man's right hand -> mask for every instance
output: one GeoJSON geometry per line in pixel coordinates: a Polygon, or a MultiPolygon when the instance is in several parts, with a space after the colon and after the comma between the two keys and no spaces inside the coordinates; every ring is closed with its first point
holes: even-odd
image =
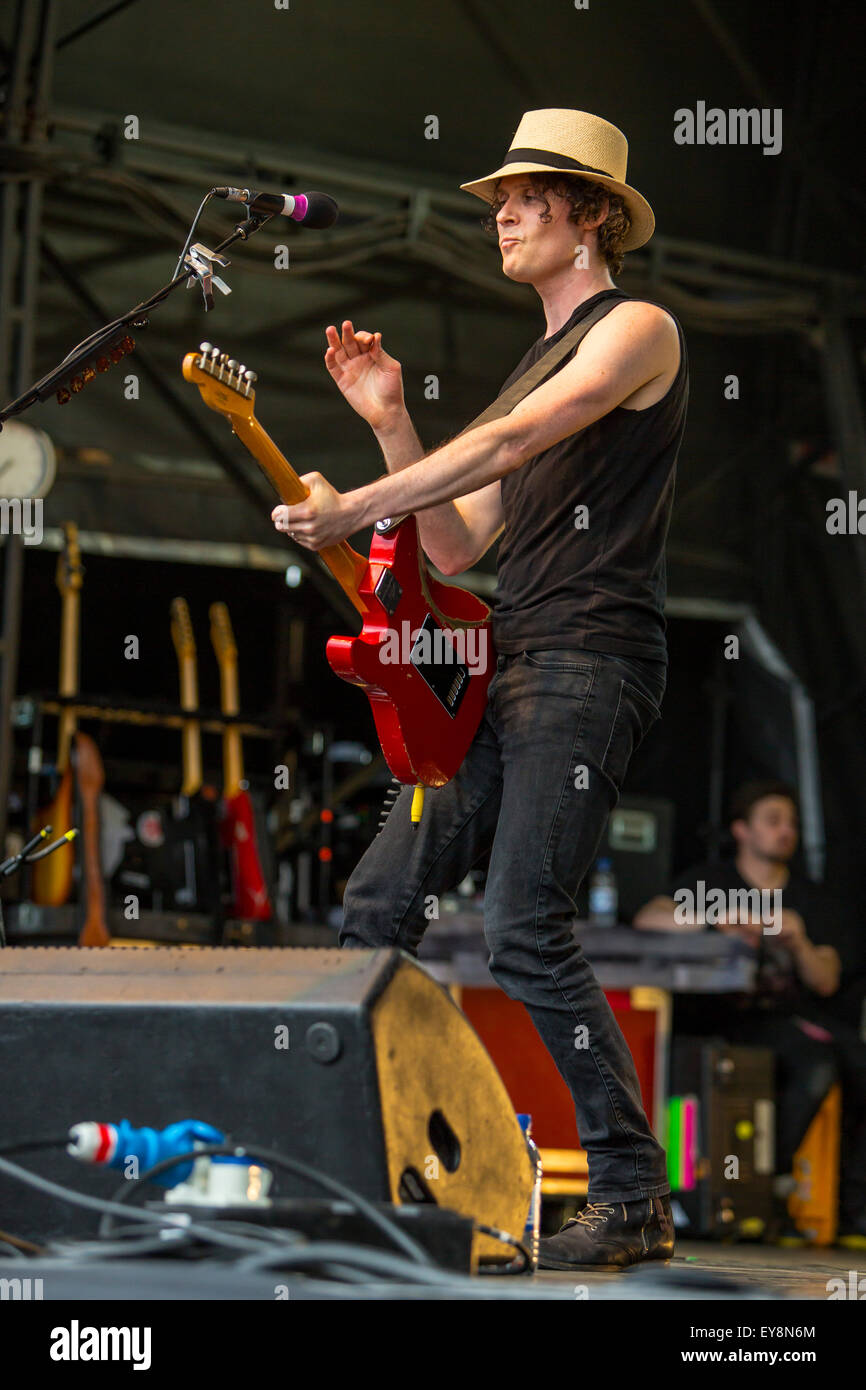
{"type": "Polygon", "coordinates": [[[763,924],[759,918],[754,918],[749,915],[739,917],[735,915],[729,918],[727,914],[721,913],[715,924],[717,930],[726,934],[736,936],[752,947],[757,948],[761,941],[763,934],[763,924]]]}
{"type": "Polygon", "coordinates": [[[342,336],[333,324],[326,328],[327,348],[324,359],[326,367],[342,393],[354,410],[376,431],[385,429],[405,412],[401,364],[382,349],[380,332],[355,331],[350,319],[342,323],[342,336]]]}

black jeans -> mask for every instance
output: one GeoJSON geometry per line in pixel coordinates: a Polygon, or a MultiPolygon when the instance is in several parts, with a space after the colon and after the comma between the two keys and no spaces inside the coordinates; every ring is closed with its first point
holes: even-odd
{"type": "Polygon", "coordinates": [[[588,1155],[590,1200],[628,1201],[669,1192],[665,1155],[644,1114],[634,1064],[620,1029],[573,932],[577,887],[592,866],[608,815],[616,801],[631,755],[657,717],[665,685],[666,663],[570,649],[546,649],[498,657],[484,717],[459,773],[444,787],[427,791],[421,824],[413,830],[409,816],[412,789],[403,787],[381,831],[361,858],[346,887],[340,945],[355,947],[397,946],[415,955],[429,917],[432,898],[455,887],[485,852],[492,849],[484,901],[484,926],[491,974],[506,994],[524,1004],[574,1099],[580,1140],[588,1155]]]}

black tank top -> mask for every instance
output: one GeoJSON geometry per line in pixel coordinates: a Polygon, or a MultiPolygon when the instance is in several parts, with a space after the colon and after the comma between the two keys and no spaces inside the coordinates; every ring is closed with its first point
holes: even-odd
{"type": "MultiPolygon", "coordinates": [[[[666,587],[664,548],[673,503],[675,464],[684,428],[688,396],[688,367],[685,340],[677,319],[681,358],[676,378],[661,401],[640,411],[617,406],[599,420],[550,447],[500,480],[505,524],[498,555],[496,589],[492,600],[494,644],[504,654],[541,648],[567,647],[666,660],[664,606],[666,587]]],[[[539,338],[504,383],[500,394],[598,303],[609,298],[611,308],[632,297],[613,287],[581,303],[561,329],[547,339],[539,338]]],[[[548,374],[547,381],[578,352],[580,345],[548,374]]]]}

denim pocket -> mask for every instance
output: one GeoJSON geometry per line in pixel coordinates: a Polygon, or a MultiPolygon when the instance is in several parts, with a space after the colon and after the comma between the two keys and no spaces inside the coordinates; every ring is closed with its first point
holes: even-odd
{"type": "Polygon", "coordinates": [[[654,723],[661,717],[659,708],[651,698],[629,681],[621,678],[619,693],[610,733],[601,765],[602,770],[620,790],[632,756],[654,723]]]}
{"type": "Polygon", "coordinates": [[[572,649],[540,649],[542,650],[523,651],[522,655],[527,664],[539,670],[552,671],[562,671],[578,673],[591,673],[593,669],[593,663],[585,658],[580,659],[580,654],[572,649]]]}

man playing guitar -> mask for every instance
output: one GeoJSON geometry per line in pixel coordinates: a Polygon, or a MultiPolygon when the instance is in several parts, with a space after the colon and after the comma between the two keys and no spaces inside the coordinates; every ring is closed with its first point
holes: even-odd
{"type": "Polygon", "coordinates": [[[315,551],[385,517],[415,512],[421,546],[445,576],[468,570],[501,534],[492,622],[497,657],[484,718],[457,775],[430,791],[419,826],[410,823],[407,786],[351,876],[345,892],[342,946],[397,946],[416,954],[430,897],[451,890],[490,849],[483,915],[492,975],[508,995],[523,1002],[574,1098],[579,1135],[589,1161],[588,1205],[556,1235],[540,1242],[542,1268],[613,1267],[672,1256],[673,1235],[665,1157],[644,1113],[634,1064],[616,1021],[573,933],[576,892],[593,861],[632,754],[658,715],[666,681],[664,549],[688,394],[686,346],[678,323],[663,307],[625,295],[614,283],[624,252],[646,243],[655,227],[650,205],[625,182],[627,146],[621,131],[589,113],[556,109],[525,113],[501,169],[465,188],[491,204],[485,226],[498,235],[504,275],[537,290],[547,328],[504,384],[503,391],[598,305],[605,310],[578,347],[510,411],[425,454],[404,405],[400,364],[382,348],[381,334],[328,326],[325,364],[349,404],[373,427],[390,475],[341,495],[316,472],[302,478],[311,495],[301,504],[273,508],[274,525],[315,551]]]}

